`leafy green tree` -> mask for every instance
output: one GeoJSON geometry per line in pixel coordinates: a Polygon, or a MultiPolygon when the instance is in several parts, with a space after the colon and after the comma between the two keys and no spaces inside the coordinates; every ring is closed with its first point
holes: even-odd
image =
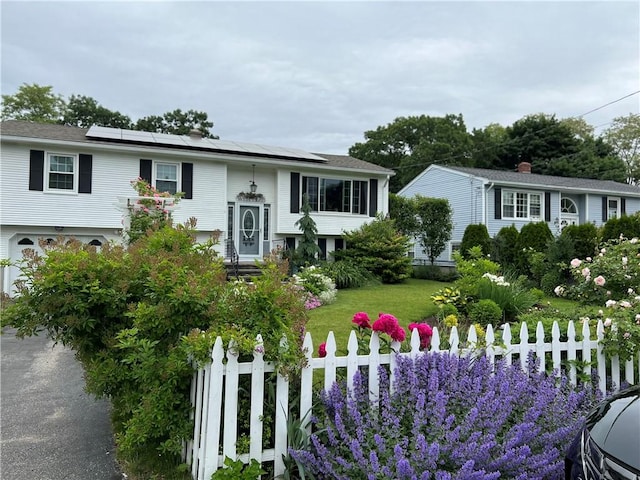
{"type": "Polygon", "coordinates": [[[579,152],[580,143],[569,126],[560,122],[555,116],[540,113],[526,116],[518,120],[506,130],[509,141],[503,163],[514,169],[521,162],[525,161],[532,164],[532,172],[540,174],[551,174],[553,162],[559,157],[571,156],[579,152]]]}
{"type": "Polygon", "coordinates": [[[640,114],[630,114],[627,116],[615,118],[611,127],[605,132],[604,136],[607,142],[623,162],[625,166],[628,184],[640,184],[640,114]]]}
{"type": "Polygon", "coordinates": [[[390,218],[394,220],[397,228],[404,234],[412,237],[418,229],[418,221],[416,213],[415,203],[413,198],[403,197],[394,193],[389,193],[389,212],[390,218]]]}
{"type": "Polygon", "coordinates": [[[133,129],[138,130],[179,135],[188,135],[192,129],[197,129],[201,132],[203,137],[218,138],[217,136],[212,135],[210,131],[214,124],[208,120],[208,116],[206,112],[202,112],[191,109],[183,112],[180,108],[176,110],[164,113],[163,115],[153,115],[139,119],[134,125],[133,129]]]}
{"type": "Polygon", "coordinates": [[[112,111],[99,104],[94,98],[82,95],[71,95],[67,103],[66,109],[63,116],[62,123],[83,128],[88,128],[94,125],[106,127],[129,129],[131,128],[131,118],[117,111],[112,111]]]}
{"type": "Polygon", "coordinates": [[[441,163],[451,165],[470,165],[472,144],[471,138],[466,129],[462,115],[449,115],[442,117],[432,117],[424,115],[397,118],[390,124],[365,132],[365,142],[355,144],[348,150],[351,156],[397,171],[397,175],[391,178],[390,191],[397,192],[420,172],[433,163],[441,163]]]}
{"type": "Polygon", "coordinates": [[[53,94],[53,86],[41,86],[37,84],[29,84],[23,83],[15,94],[11,95],[2,95],[2,107],[1,120],[20,120],[37,122],[42,123],[56,123],[60,121],[63,115],[65,108],[65,100],[59,95],[53,94]]]}
{"type": "Polygon", "coordinates": [[[427,255],[432,265],[437,257],[445,250],[447,242],[450,240],[453,226],[452,219],[452,210],[447,199],[431,198],[416,195],[414,199],[417,222],[417,228],[414,233],[420,244],[424,253],[427,255]]]}
{"type": "Polygon", "coordinates": [[[506,147],[508,140],[506,128],[496,123],[492,123],[481,129],[472,129],[472,136],[473,149],[472,154],[472,163],[474,167],[479,168],[498,169],[509,168],[511,167],[502,163],[505,158],[506,151],[506,147]]]}
{"type": "Polygon", "coordinates": [[[315,265],[318,261],[317,255],[321,252],[317,242],[317,236],[318,230],[315,222],[311,216],[311,208],[309,203],[307,194],[303,194],[302,217],[294,223],[302,231],[302,238],[296,250],[295,260],[301,266],[315,265]]]}
{"type": "Polygon", "coordinates": [[[416,238],[425,254],[429,257],[432,265],[437,257],[442,253],[451,237],[452,226],[452,212],[447,199],[430,198],[419,195],[409,198],[402,197],[390,193],[390,216],[395,222],[396,227],[404,234],[416,238]]]}

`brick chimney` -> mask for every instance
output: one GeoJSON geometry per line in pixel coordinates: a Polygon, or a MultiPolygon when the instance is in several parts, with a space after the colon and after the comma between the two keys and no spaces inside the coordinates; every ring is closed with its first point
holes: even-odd
{"type": "Polygon", "coordinates": [[[517,172],[530,174],[531,172],[531,163],[527,162],[520,162],[517,167],[517,172]]]}

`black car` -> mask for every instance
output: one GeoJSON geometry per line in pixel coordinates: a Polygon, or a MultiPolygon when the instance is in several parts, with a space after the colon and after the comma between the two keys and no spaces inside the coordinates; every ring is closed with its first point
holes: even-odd
{"type": "Polygon", "coordinates": [[[640,480],[640,384],[631,388],[621,391],[603,402],[588,415],[585,427],[571,444],[565,459],[565,480],[640,480]]]}

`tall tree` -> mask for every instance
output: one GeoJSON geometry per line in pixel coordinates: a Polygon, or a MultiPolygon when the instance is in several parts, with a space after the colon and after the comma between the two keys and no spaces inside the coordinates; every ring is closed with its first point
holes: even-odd
{"type": "Polygon", "coordinates": [[[365,132],[365,142],[355,144],[349,150],[350,155],[397,171],[390,184],[390,191],[397,192],[420,172],[433,163],[439,163],[451,165],[471,165],[471,138],[466,129],[462,115],[447,115],[443,117],[422,116],[399,117],[386,126],[380,126],[375,130],[365,132]]]}
{"type": "Polygon", "coordinates": [[[303,194],[302,217],[294,223],[299,228],[302,233],[302,238],[296,250],[295,260],[302,266],[307,266],[317,264],[317,257],[320,252],[320,249],[317,243],[317,236],[318,230],[315,222],[311,216],[311,209],[307,194],[303,194]]]}
{"type": "Polygon", "coordinates": [[[435,260],[444,250],[448,241],[450,240],[453,226],[452,219],[452,210],[447,199],[431,198],[420,195],[416,195],[410,198],[404,197],[394,194],[390,194],[390,216],[401,233],[410,237],[414,237],[430,260],[432,265],[435,260]]]}
{"type": "Polygon", "coordinates": [[[2,120],[21,120],[45,123],[56,123],[60,121],[63,115],[65,108],[65,102],[62,96],[54,94],[52,86],[41,86],[37,84],[29,84],[23,83],[14,95],[2,95],[2,109],[1,116],[2,120]]]}
{"type": "Polygon", "coordinates": [[[161,133],[165,133],[179,135],[188,135],[192,129],[197,129],[202,133],[203,137],[218,138],[217,136],[212,135],[210,131],[214,124],[208,120],[208,116],[206,112],[202,112],[190,109],[184,112],[179,109],[173,111],[167,112],[161,116],[153,115],[139,119],[134,125],[134,129],[161,133]]]}
{"type": "Polygon", "coordinates": [[[505,127],[493,122],[482,129],[472,129],[472,141],[473,145],[472,156],[472,163],[474,167],[481,168],[495,169],[508,168],[503,162],[506,156],[506,148],[508,141],[508,137],[505,127]]]}
{"type": "Polygon", "coordinates": [[[575,136],[571,128],[557,120],[554,115],[538,114],[525,116],[506,129],[509,141],[506,147],[506,153],[502,163],[511,169],[515,169],[519,163],[524,161],[531,163],[534,173],[543,174],[552,174],[554,161],[560,157],[565,157],[569,158],[580,151],[580,142],[575,136]]]}
{"type": "Polygon", "coordinates": [[[117,111],[112,111],[99,104],[94,98],[81,95],[71,95],[67,103],[67,107],[62,120],[64,124],[87,128],[93,125],[116,128],[131,129],[131,118],[117,111]]]}
{"type": "Polygon", "coordinates": [[[627,182],[631,184],[640,185],[640,114],[629,114],[628,116],[618,117],[614,119],[611,127],[605,131],[604,137],[606,141],[624,163],[626,171],[627,182]]]}

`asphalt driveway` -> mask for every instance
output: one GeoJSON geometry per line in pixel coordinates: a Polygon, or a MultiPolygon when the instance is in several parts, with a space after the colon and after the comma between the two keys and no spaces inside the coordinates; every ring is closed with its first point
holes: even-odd
{"type": "Polygon", "coordinates": [[[123,478],[116,464],[113,437],[109,420],[109,406],[107,401],[98,401],[84,392],[83,372],[80,364],[75,360],[73,352],[59,345],[53,347],[53,342],[42,336],[20,340],[15,337],[15,330],[6,328],[0,339],[1,372],[0,385],[1,439],[0,478],[15,480],[114,480],[123,478]]]}

